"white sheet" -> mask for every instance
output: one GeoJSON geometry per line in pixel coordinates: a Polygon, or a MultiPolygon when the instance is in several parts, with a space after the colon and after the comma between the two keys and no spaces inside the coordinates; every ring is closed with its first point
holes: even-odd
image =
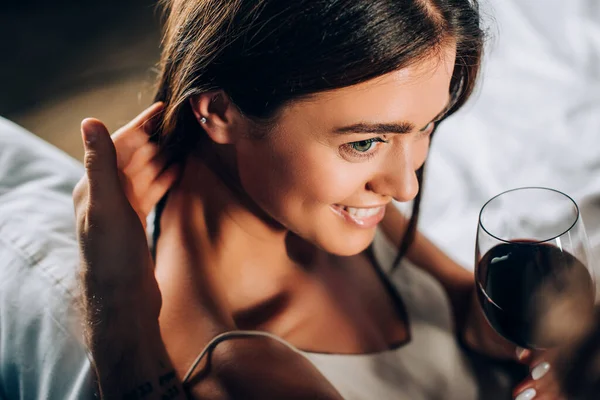
{"type": "Polygon", "coordinates": [[[553,187],[571,195],[580,205],[596,258],[600,262],[600,0],[499,0],[483,4],[484,15],[491,37],[488,43],[483,80],[477,95],[468,106],[441,126],[433,143],[424,189],[421,229],[435,242],[468,269],[473,269],[475,236],[479,210],[486,200],[507,189],[528,185],[553,187]]]}

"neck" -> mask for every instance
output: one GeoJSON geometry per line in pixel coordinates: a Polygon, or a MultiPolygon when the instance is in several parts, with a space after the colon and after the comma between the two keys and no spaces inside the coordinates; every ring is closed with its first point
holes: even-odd
{"type": "Polygon", "coordinates": [[[162,259],[168,266],[169,279],[177,280],[177,273],[191,286],[180,291],[211,293],[215,307],[224,315],[233,315],[238,311],[242,312],[283,293],[291,287],[303,270],[302,266],[310,265],[319,252],[315,247],[291,233],[267,215],[243,193],[239,184],[225,172],[232,170],[219,163],[202,161],[197,157],[190,157],[185,166],[181,180],[172,190],[161,219],[161,236],[157,250],[157,269],[162,259]]]}

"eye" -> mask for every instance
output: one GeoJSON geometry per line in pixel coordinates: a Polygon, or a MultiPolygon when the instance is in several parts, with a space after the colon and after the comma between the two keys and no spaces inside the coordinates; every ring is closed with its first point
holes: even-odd
{"type": "Polygon", "coordinates": [[[387,143],[387,141],[381,138],[370,138],[372,139],[368,139],[360,141],[349,143],[348,146],[353,150],[359,153],[365,153],[369,151],[374,148],[376,143],[387,143]]]}
{"type": "Polygon", "coordinates": [[[373,148],[375,142],[377,142],[377,138],[372,138],[374,139],[369,139],[351,143],[349,144],[353,150],[362,153],[368,152],[371,148],[373,148]]]}
{"type": "Polygon", "coordinates": [[[340,147],[340,151],[348,157],[354,159],[369,158],[373,157],[376,153],[377,144],[382,143],[388,143],[388,141],[380,137],[372,138],[345,144],[340,147]]]}

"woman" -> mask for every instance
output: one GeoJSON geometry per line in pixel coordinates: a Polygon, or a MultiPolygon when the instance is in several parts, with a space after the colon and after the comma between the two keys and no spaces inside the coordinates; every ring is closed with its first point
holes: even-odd
{"type": "MultiPolygon", "coordinates": [[[[474,399],[479,395],[474,372],[458,344],[457,336],[478,350],[500,358],[514,358],[515,349],[495,335],[472,304],[473,278],[415,231],[423,166],[435,126],[462,106],[472,93],[479,68],[483,40],[476,3],[465,0],[257,1],[170,1],[157,103],[115,136],[116,152],[104,127],[96,120],[85,120],[82,127],[86,150],[87,176],[74,192],[83,259],[82,280],[86,334],[103,398],[159,398],[388,399],[474,399]],[[415,201],[413,217],[408,222],[393,208],[392,201],[415,201]],[[149,227],[154,231],[151,256],[142,228],[147,216],[161,198],[149,227]],[[405,253],[414,265],[395,266],[405,253]],[[195,364],[196,358],[208,345],[208,353],[195,364]]],[[[533,377],[514,391],[518,399],[559,398],[546,363],[536,362],[533,377]]]]}

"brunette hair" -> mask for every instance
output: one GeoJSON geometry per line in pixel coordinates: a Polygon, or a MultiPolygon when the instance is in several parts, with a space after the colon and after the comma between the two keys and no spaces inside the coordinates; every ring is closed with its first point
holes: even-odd
{"type": "MultiPolygon", "coordinates": [[[[189,98],[213,90],[223,90],[243,114],[258,124],[268,124],[286,104],[320,92],[354,85],[411,65],[439,52],[448,43],[455,43],[458,52],[450,87],[452,102],[445,116],[450,115],[461,107],[472,93],[479,70],[484,39],[476,0],[168,0],[163,2],[167,13],[156,100],[166,104],[161,127],[156,137],[168,153],[180,160],[195,143],[203,131],[192,113],[189,98]]],[[[421,196],[420,192],[413,204],[413,212],[397,260],[405,254],[411,244],[416,228],[421,196]]],[[[423,177],[422,169],[417,172],[420,184],[423,177]]]]}

